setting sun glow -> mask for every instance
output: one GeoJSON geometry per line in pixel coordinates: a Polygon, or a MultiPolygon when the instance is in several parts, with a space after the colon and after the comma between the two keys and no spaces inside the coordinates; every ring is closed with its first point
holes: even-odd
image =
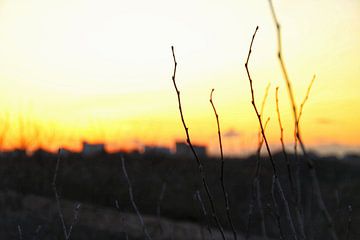
{"type": "MultiPolygon", "coordinates": [[[[214,99],[220,118],[225,155],[246,154],[255,150],[257,142],[258,123],[252,107],[249,84],[244,66],[254,28],[259,25],[259,31],[255,40],[249,67],[253,77],[256,100],[261,103],[266,87],[270,83],[269,94],[264,111],[264,117],[270,117],[267,133],[273,149],[278,149],[280,133],[276,115],[275,88],[279,86],[279,98],[286,143],[293,144],[293,121],[286,87],[277,57],[276,31],[267,0],[228,0],[220,1],[198,0],[168,1],[162,0],[146,1],[44,0],[0,0],[0,147],[4,149],[23,148],[33,150],[39,147],[54,151],[59,147],[79,150],[83,141],[94,142],[104,142],[110,151],[121,149],[141,149],[145,145],[156,145],[173,147],[176,140],[184,140],[185,136],[179,115],[176,94],[171,81],[173,62],[170,46],[174,45],[178,62],[177,81],[182,97],[184,114],[194,142],[207,145],[211,154],[218,154],[216,123],[209,100],[211,88],[215,88],[214,99]]],[[[312,1],[308,0],[294,2],[275,0],[274,4],[282,27],[283,54],[294,89],[296,103],[301,104],[312,77],[316,73],[316,78],[305,106],[301,126],[303,138],[309,147],[324,153],[341,153],[345,151],[360,151],[360,60],[360,2],[356,0],[341,1],[329,0],[312,1]]]]}

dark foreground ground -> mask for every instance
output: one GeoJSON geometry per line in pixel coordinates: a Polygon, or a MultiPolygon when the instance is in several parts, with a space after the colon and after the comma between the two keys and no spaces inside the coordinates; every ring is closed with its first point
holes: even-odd
{"type": "MultiPolygon", "coordinates": [[[[191,158],[161,155],[124,154],[127,168],[134,192],[134,199],[144,219],[149,232],[153,239],[212,239],[206,227],[210,225],[213,239],[221,239],[212,218],[204,217],[201,207],[194,195],[198,189],[208,210],[209,206],[202,184],[195,160],[191,158]]],[[[79,218],[72,231],[72,239],[144,239],[142,228],[130,201],[127,183],[122,171],[120,154],[108,154],[85,159],[80,155],[74,154],[61,157],[57,180],[57,186],[66,224],[70,225],[73,214],[73,207],[76,202],[81,203],[79,218]]],[[[62,228],[51,183],[54,173],[57,156],[39,152],[30,157],[23,155],[3,154],[0,161],[0,239],[20,239],[19,232],[20,227],[23,239],[64,239],[62,228]]],[[[272,171],[267,159],[261,159],[262,165],[260,183],[261,195],[260,202],[262,207],[253,201],[254,209],[249,222],[249,206],[251,202],[252,184],[257,158],[253,156],[246,159],[225,159],[225,183],[230,200],[232,220],[241,240],[247,231],[254,238],[262,235],[261,224],[261,211],[263,211],[266,234],[270,238],[279,239],[279,229],[271,194],[272,171]]],[[[360,158],[353,157],[346,159],[337,159],[333,157],[323,158],[312,156],[315,160],[322,195],[330,214],[334,221],[333,225],[339,239],[360,239],[360,158]]],[[[329,225],[325,220],[318,206],[307,166],[300,160],[301,206],[307,239],[329,239],[329,225]]],[[[231,239],[231,230],[227,220],[224,201],[220,183],[220,162],[216,158],[203,159],[208,181],[220,221],[225,228],[227,239],[231,239]]],[[[296,205],[293,200],[285,164],[282,154],[275,154],[285,194],[289,202],[291,214],[295,216],[294,210],[296,205]]],[[[274,195],[279,204],[280,225],[285,239],[292,239],[289,225],[285,218],[284,207],[278,194],[274,195]]],[[[295,160],[292,155],[292,169],[295,173],[295,160]]]]}

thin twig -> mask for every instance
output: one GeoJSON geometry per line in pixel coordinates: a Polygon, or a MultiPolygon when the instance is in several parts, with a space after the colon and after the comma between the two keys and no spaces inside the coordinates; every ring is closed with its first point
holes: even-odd
{"type": "Polygon", "coordinates": [[[287,152],[285,147],[284,140],[284,130],[282,125],[280,112],[279,108],[279,104],[278,93],[279,87],[276,87],[276,108],[278,120],[279,125],[280,129],[280,140],[282,148],[282,150],[287,166],[288,176],[290,184],[291,190],[293,193],[294,191],[293,176],[290,163],[287,152]]]}
{"type": "Polygon", "coordinates": [[[34,240],[38,239],[40,231],[41,231],[42,227],[41,225],[40,225],[36,228],[35,233],[32,239],[33,240],[34,240]]]}
{"type": "Polygon", "coordinates": [[[279,102],[278,93],[279,87],[277,87],[276,90],[276,108],[280,130],[280,140],[282,148],[282,150],[285,160],[287,167],[289,182],[290,183],[291,195],[295,204],[295,212],[302,239],[306,239],[304,225],[304,220],[301,213],[301,201],[300,194],[301,190],[299,176],[298,172],[299,168],[300,167],[297,167],[296,176],[295,175],[295,180],[297,184],[297,189],[295,189],[293,178],[294,180],[294,178],[291,167],[287,152],[285,147],[283,133],[284,132],[281,120],[281,118],[279,106],[279,102]]]}
{"type": "Polygon", "coordinates": [[[351,203],[348,207],[348,218],[347,225],[346,236],[346,240],[350,240],[350,235],[352,220],[352,207],[351,203]]]}
{"type": "Polygon", "coordinates": [[[161,223],[161,206],[165,193],[167,185],[167,183],[165,182],[163,182],[161,190],[157,203],[157,208],[156,210],[158,222],[159,227],[161,231],[162,233],[163,231],[163,229],[161,223]]]}
{"type": "MultiPolygon", "coordinates": [[[[261,171],[261,151],[264,141],[264,140],[262,137],[261,140],[258,144],[257,156],[258,160],[257,159],[258,164],[256,176],[254,180],[256,195],[257,205],[259,209],[261,220],[261,228],[262,234],[264,239],[267,239],[267,233],[265,223],[265,217],[262,204],[261,197],[260,177],[261,171]]],[[[270,120],[270,118],[267,118],[267,122],[266,120],[264,127],[264,129],[265,131],[270,120]]],[[[265,92],[264,103],[266,100],[267,92],[266,94],[265,92]]]]}
{"type": "Polygon", "coordinates": [[[80,212],[81,204],[79,203],[75,203],[74,206],[73,213],[73,217],[72,222],[68,230],[68,238],[66,239],[70,239],[71,234],[74,226],[78,221],[80,212]]]}
{"type": "Polygon", "coordinates": [[[221,134],[219,119],[218,112],[217,114],[216,108],[213,102],[213,94],[214,90],[213,88],[210,94],[210,102],[214,112],[216,120],[217,125],[217,129],[219,144],[220,151],[221,169],[220,180],[224,198],[225,202],[226,212],[229,223],[231,227],[234,239],[237,240],[237,234],[234,226],[232,221],[230,204],[229,200],[228,193],[226,190],[224,180],[224,161],[223,150],[221,134]]]}
{"type": "Polygon", "coordinates": [[[252,37],[252,38],[247,58],[245,65],[245,67],[249,81],[250,85],[251,95],[252,100],[251,101],[252,105],[254,109],[260,125],[261,133],[264,139],[266,147],[269,157],[273,170],[274,173],[277,177],[277,171],[275,167],[275,165],[269,145],[265,135],[263,124],[261,118],[261,116],[256,106],[253,87],[253,82],[249,71],[248,66],[249,61],[252,50],[252,46],[254,41],[254,39],[259,28],[258,25],[252,37]]]}
{"type": "Polygon", "coordinates": [[[138,217],[144,233],[146,237],[148,240],[152,240],[152,239],[149,234],[145,224],[142,216],[139,210],[138,209],[134,199],[132,187],[131,182],[128,176],[125,165],[125,161],[124,157],[121,157],[123,174],[124,174],[125,177],[128,185],[128,190],[131,203],[138,217]]]}
{"type": "Polygon", "coordinates": [[[60,198],[57,191],[56,182],[59,166],[60,162],[61,150],[60,148],[58,151],[58,156],[56,164],[55,172],[53,178],[52,186],[55,197],[57,208],[61,223],[64,235],[66,240],[68,239],[68,236],[66,227],[63,214],[61,208],[60,202],[60,198]]]}
{"type": "Polygon", "coordinates": [[[253,106],[255,112],[257,116],[261,131],[265,144],[269,157],[273,170],[273,174],[275,178],[275,184],[278,189],[281,199],[283,202],[285,206],[286,216],[290,226],[292,233],[293,237],[297,240],[297,235],[295,229],[294,224],[292,220],[288,203],[284,195],[284,193],[282,187],[278,178],[278,176],[275,164],[265,133],[261,117],[257,108],[255,101],[252,79],[248,68],[248,64],[250,57],[255,36],[258,30],[258,25],[252,37],[252,38],[247,58],[245,65],[246,70],[250,85],[251,94],[252,100],[251,102],[253,106]]]}
{"type": "Polygon", "coordinates": [[[279,230],[280,236],[280,240],[286,239],[285,238],[282,230],[281,223],[281,219],[279,209],[279,207],[276,201],[275,192],[275,177],[273,176],[272,182],[271,193],[272,201],[274,209],[276,219],[279,230]]]}
{"type": "MultiPolygon", "coordinates": [[[[250,231],[251,219],[253,212],[255,201],[257,202],[260,212],[262,224],[261,225],[262,233],[265,238],[266,236],[266,230],[264,220],[264,216],[260,199],[261,199],[260,181],[261,165],[261,159],[260,155],[261,149],[263,145],[264,140],[261,138],[258,143],[257,156],[257,160],[255,174],[253,178],[252,185],[251,193],[251,197],[249,205],[248,219],[246,228],[246,232],[245,239],[249,239],[250,235],[250,231]]],[[[266,128],[270,119],[271,118],[268,118],[264,126],[265,131],[267,129],[266,128]]]]}
{"type": "Polygon", "coordinates": [[[294,117],[295,133],[295,138],[299,143],[309,169],[310,175],[315,193],[318,204],[321,211],[323,215],[327,222],[328,229],[333,240],[337,240],[338,238],[336,232],[334,228],[334,224],[331,216],[328,211],[324,202],[320,188],[319,183],[313,161],[308,154],[302,139],[299,129],[299,125],[298,121],[299,119],[295,101],[293,91],[291,84],[282,55],[282,48],[281,27],[276,15],[272,0],[268,0],[270,7],[273,19],[276,26],[277,31],[278,51],[278,57],[283,75],[286,83],[293,112],[294,117]]]}
{"type": "MultiPolygon", "coordinates": [[[[299,127],[299,123],[302,115],[304,106],[307,101],[308,100],[311,89],[316,77],[316,75],[313,75],[313,77],[308,87],[304,98],[301,104],[299,109],[299,113],[297,121],[298,128],[299,127]]],[[[299,132],[299,129],[298,130],[299,132]]]]}
{"type": "Polygon", "coordinates": [[[53,178],[52,186],[56,201],[57,206],[57,210],[59,215],[63,231],[65,239],[65,240],[69,240],[70,239],[73,228],[73,226],[77,223],[79,216],[81,205],[80,203],[75,203],[74,207],[73,216],[73,220],[68,230],[64,221],[64,217],[63,213],[61,209],[60,199],[59,195],[57,191],[56,183],[59,167],[61,156],[61,149],[59,149],[58,152],[58,156],[56,164],[56,166],[53,178]]]}
{"type": "Polygon", "coordinates": [[[216,213],[216,210],[215,203],[209,189],[202,163],[195,150],[190,139],[189,130],[185,122],[183,114],[181,102],[180,93],[176,84],[176,77],[177,63],[173,46],[171,46],[172,53],[174,64],[174,68],[172,78],[173,84],[177,94],[178,106],[182,123],[183,126],[185,131],[186,137],[186,141],[190,148],[197,163],[199,172],[202,180],[202,183],[211,206],[211,214],[214,219],[223,239],[224,240],[225,240],[225,236],[223,228],[216,213]]]}
{"type": "Polygon", "coordinates": [[[19,240],[22,240],[23,239],[22,234],[22,229],[20,225],[18,225],[17,228],[18,230],[19,240]]]}
{"type": "Polygon", "coordinates": [[[207,225],[206,227],[210,235],[211,239],[213,239],[213,236],[212,231],[210,225],[210,221],[209,221],[207,212],[205,206],[201,197],[200,192],[201,191],[197,190],[194,195],[194,196],[197,200],[199,203],[202,214],[204,218],[205,220],[206,218],[206,225],[207,225]]]}

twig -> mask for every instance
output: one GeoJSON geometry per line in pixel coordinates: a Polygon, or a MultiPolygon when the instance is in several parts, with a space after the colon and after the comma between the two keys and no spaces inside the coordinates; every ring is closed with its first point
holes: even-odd
{"type": "Polygon", "coordinates": [[[247,58],[245,65],[245,67],[249,81],[250,85],[251,94],[252,100],[251,102],[254,109],[259,122],[261,133],[264,139],[266,147],[269,157],[273,170],[274,173],[277,177],[277,171],[275,165],[270,149],[268,142],[265,135],[263,124],[261,118],[261,116],[256,106],[255,101],[253,86],[252,79],[248,68],[248,64],[252,50],[252,46],[254,41],[254,39],[259,28],[258,25],[252,37],[252,38],[247,58]]]}
{"type": "Polygon", "coordinates": [[[42,226],[40,225],[36,228],[35,233],[32,239],[33,240],[39,239],[38,238],[38,236],[42,228],[42,226]]]}
{"type": "Polygon", "coordinates": [[[287,166],[288,175],[291,189],[292,192],[294,192],[294,190],[293,177],[289,159],[288,156],[285,146],[284,141],[284,130],[282,125],[280,112],[279,108],[279,104],[278,93],[279,87],[276,87],[276,108],[278,120],[279,125],[280,129],[280,140],[282,148],[282,150],[287,166]]]}
{"type": "Polygon", "coordinates": [[[123,174],[124,174],[125,177],[128,185],[128,190],[131,203],[138,217],[142,227],[143,231],[145,235],[148,240],[152,240],[152,239],[149,234],[145,224],[142,216],[138,209],[136,204],[134,200],[133,192],[131,183],[127,173],[125,165],[125,161],[124,157],[121,157],[123,174]]]}
{"type": "Polygon", "coordinates": [[[197,163],[200,174],[205,191],[211,206],[211,214],[214,219],[223,239],[224,240],[225,240],[225,236],[223,228],[217,216],[216,211],[215,203],[209,189],[202,163],[199,158],[192,144],[190,139],[189,130],[185,122],[182,110],[181,100],[180,96],[180,92],[176,84],[176,77],[177,63],[173,46],[171,46],[172,53],[174,64],[174,68],[172,78],[173,84],[177,94],[178,106],[181,118],[182,124],[184,128],[186,136],[186,141],[190,148],[197,163]]]}
{"type": "MultiPolygon", "coordinates": [[[[297,121],[298,128],[299,128],[299,124],[303,111],[304,106],[307,101],[308,100],[311,89],[316,77],[316,75],[313,75],[313,77],[307,89],[307,91],[303,100],[301,104],[299,109],[299,113],[297,121]]],[[[299,132],[299,129],[298,130],[299,132]]]]}
{"type": "Polygon", "coordinates": [[[163,182],[161,190],[157,203],[157,207],[156,211],[158,220],[158,224],[160,228],[161,231],[163,231],[163,229],[161,225],[161,206],[165,193],[167,185],[166,182],[163,182]]]}
{"type": "Polygon", "coordinates": [[[226,212],[228,220],[232,230],[234,239],[237,240],[237,234],[234,226],[232,221],[230,204],[229,200],[228,193],[226,190],[224,180],[224,160],[222,142],[220,126],[218,112],[217,114],[216,108],[213,102],[213,94],[214,90],[213,88],[210,94],[210,102],[214,112],[216,120],[217,125],[217,129],[219,144],[220,151],[221,169],[220,180],[224,198],[225,202],[226,212]]]}
{"type": "MultiPolygon", "coordinates": [[[[267,239],[267,233],[265,223],[265,219],[261,197],[260,177],[261,171],[261,149],[263,145],[264,141],[264,140],[262,137],[261,140],[258,144],[257,156],[258,160],[257,159],[258,164],[256,176],[254,180],[256,195],[257,204],[259,209],[261,220],[261,228],[262,234],[264,239],[267,239]]],[[[264,127],[264,129],[265,131],[270,120],[270,118],[267,118],[267,122],[266,120],[264,127]]],[[[266,100],[267,93],[266,93],[264,99],[264,103],[266,100]]]]}
{"type": "Polygon", "coordinates": [[[264,95],[261,106],[260,110],[260,114],[261,118],[263,115],[263,111],[264,113],[265,106],[267,99],[269,91],[271,85],[269,82],[267,86],[266,86],[264,95]]]}
{"type": "Polygon", "coordinates": [[[288,203],[284,195],[284,193],[281,185],[279,181],[277,172],[275,164],[265,133],[261,117],[258,111],[257,107],[255,103],[254,92],[253,88],[252,79],[248,68],[248,64],[250,57],[252,49],[253,42],[256,34],[258,30],[258,25],[252,37],[252,38],[245,66],[249,81],[250,85],[251,94],[252,100],[251,102],[253,106],[255,112],[257,116],[261,131],[265,144],[269,157],[273,170],[273,174],[275,178],[275,184],[278,189],[281,199],[284,203],[286,212],[286,216],[290,226],[294,239],[298,240],[297,239],[297,235],[295,229],[294,224],[291,217],[288,203]]]}
{"type": "MultiPolygon", "coordinates": [[[[279,87],[277,87],[276,90],[276,107],[278,119],[278,121],[280,129],[280,140],[282,148],[282,151],[286,162],[291,192],[292,197],[295,203],[295,212],[302,239],[305,239],[306,237],[305,235],[304,222],[303,218],[301,214],[301,189],[299,177],[299,166],[297,167],[296,176],[295,180],[297,184],[297,188],[296,190],[294,184],[293,179],[294,177],[292,171],[290,163],[285,146],[284,141],[283,132],[284,132],[281,120],[279,105],[278,93],[279,87]]],[[[295,147],[295,151],[296,153],[296,149],[295,147]]],[[[296,147],[296,142],[295,145],[296,147]]]]}
{"type": "Polygon", "coordinates": [[[200,192],[201,191],[197,190],[194,195],[194,197],[198,200],[202,214],[203,214],[204,219],[206,219],[207,227],[206,227],[210,235],[211,239],[213,239],[213,236],[212,231],[210,225],[210,221],[209,221],[207,212],[204,204],[201,197],[200,192]]]}
{"type": "Polygon", "coordinates": [[[352,221],[352,207],[351,203],[348,207],[348,216],[347,227],[346,236],[346,240],[350,240],[350,233],[352,221]]]}
{"type": "MultiPolygon", "coordinates": [[[[261,159],[260,155],[261,149],[263,145],[264,140],[261,138],[258,143],[256,168],[252,183],[251,196],[249,207],[248,218],[245,239],[249,239],[250,231],[251,218],[255,204],[253,203],[256,201],[258,205],[260,212],[262,224],[261,225],[262,233],[264,238],[266,238],[266,231],[264,219],[264,215],[262,209],[261,198],[260,183],[259,185],[260,180],[261,166],[261,159]]],[[[264,126],[265,131],[267,126],[267,125],[270,119],[271,118],[268,118],[264,126]]]]}
{"type": "Polygon", "coordinates": [[[68,230],[68,238],[66,239],[70,239],[71,233],[72,233],[73,227],[77,222],[79,218],[79,216],[81,205],[80,203],[75,203],[74,206],[73,213],[73,217],[72,222],[68,230]]]}
{"type": "Polygon", "coordinates": [[[73,228],[73,226],[77,223],[81,206],[81,204],[77,202],[74,206],[74,210],[73,219],[71,224],[69,228],[69,230],[67,230],[66,224],[65,224],[63,212],[62,213],[60,202],[60,198],[57,191],[56,182],[59,167],[60,161],[61,149],[59,149],[58,154],[57,163],[56,161],[56,166],[53,178],[52,186],[57,206],[57,210],[59,215],[65,239],[68,240],[70,239],[73,228]]]}
{"type": "Polygon", "coordinates": [[[286,238],[284,237],[281,225],[281,221],[279,209],[278,205],[276,201],[275,192],[275,177],[273,176],[272,182],[271,193],[272,201],[274,209],[276,219],[279,230],[280,236],[280,240],[282,240],[286,238]]]}
{"type": "Polygon", "coordinates": [[[287,87],[293,112],[294,117],[295,129],[295,136],[300,145],[301,149],[306,160],[307,165],[309,169],[310,174],[316,197],[319,207],[323,215],[327,222],[328,228],[331,236],[333,240],[337,240],[338,238],[334,226],[332,218],[327,209],[323,199],[318,180],[316,172],[313,161],[308,154],[302,139],[299,129],[298,119],[298,114],[292,88],[290,81],[282,55],[281,31],[280,24],[277,18],[273,5],[272,0],[269,0],[270,7],[273,19],[276,26],[277,31],[278,51],[278,57],[282,71],[287,87]]]}
{"type": "Polygon", "coordinates": [[[18,225],[17,228],[18,230],[19,240],[22,240],[23,239],[22,234],[22,229],[20,225],[18,225]]]}

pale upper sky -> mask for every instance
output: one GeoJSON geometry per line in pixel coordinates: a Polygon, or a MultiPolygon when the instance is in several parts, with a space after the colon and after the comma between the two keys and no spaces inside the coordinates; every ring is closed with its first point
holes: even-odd
{"type": "MultiPolygon", "coordinates": [[[[172,146],[173,139],[183,139],[184,135],[177,108],[176,96],[171,81],[173,64],[170,46],[174,45],[179,66],[177,78],[183,99],[184,110],[194,141],[210,145],[213,154],[217,151],[215,120],[208,101],[211,88],[215,88],[214,101],[218,108],[224,133],[233,131],[239,133],[225,139],[227,153],[240,153],[255,149],[256,143],[257,121],[250,103],[250,93],[244,65],[251,37],[257,24],[260,28],[254,43],[250,66],[254,80],[255,93],[260,104],[266,85],[271,81],[271,87],[265,114],[271,117],[268,133],[274,147],[278,145],[279,134],[275,111],[275,87],[280,86],[280,99],[287,142],[292,142],[292,123],[288,99],[276,55],[276,34],[267,0],[226,0],[220,1],[206,0],[156,0],[152,1],[86,0],[0,0],[0,94],[1,120],[9,116],[10,127],[5,139],[5,147],[18,146],[20,135],[29,137],[35,133],[38,139],[37,145],[50,145],[53,149],[61,145],[77,147],[82,139],[93,141],[106,141],[111,147],[138,147],[142,144],[161,144],[172,146]],[[26,119],[28,129],[35,128],[19,135],[19,118],[26,119]]],[[[278,1],[273,2],[283,29],[283,51],[295,91],[297,102],[301,102],[313,74],[317,75],[309,100],[305,107],[302,127],[304,138],[310,146],[345,145],[352,148],[359,148],[360,121],[360,78],[360,2],[356,0],[278,1]]]]}

